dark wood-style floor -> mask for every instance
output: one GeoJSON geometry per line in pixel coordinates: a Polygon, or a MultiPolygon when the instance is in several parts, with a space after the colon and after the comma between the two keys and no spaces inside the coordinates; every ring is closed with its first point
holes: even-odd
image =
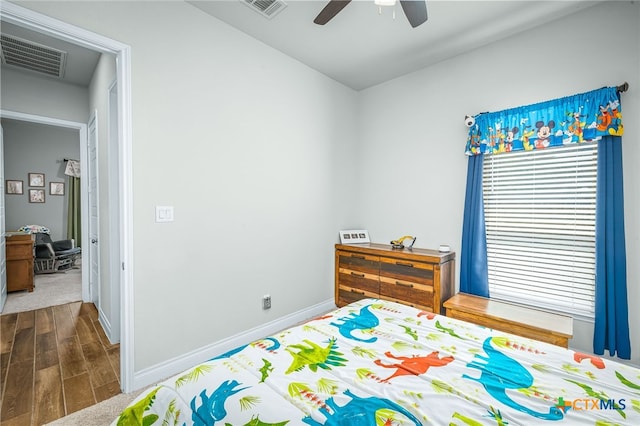
{"type": "Polygon", "coordinates": [[[0,425],[41,425],[100,402],[120,393],[120,367],[119,344],[111,345],[98,321],[98,314],[94,304],[77,302],[25,312],[0,315],[0,425]]]}

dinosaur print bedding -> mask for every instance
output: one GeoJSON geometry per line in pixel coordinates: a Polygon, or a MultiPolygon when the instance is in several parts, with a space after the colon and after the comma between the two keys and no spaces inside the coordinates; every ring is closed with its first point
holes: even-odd
{"type": "Polygon", "coordinates": [[[374,299],[364,299],[308,322],[241,347],[196,366],[151,388],[131,403],[112,424],[117,425],[371,425],[529,425],[548,424],[581,425],[640,425],[640,370],[612,361],[478,326],[395,303],[374,299]]]}

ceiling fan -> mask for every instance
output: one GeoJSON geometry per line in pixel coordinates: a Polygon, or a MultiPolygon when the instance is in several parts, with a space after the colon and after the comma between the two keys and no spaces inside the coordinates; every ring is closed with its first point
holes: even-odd
{"type": "MultiPolygon", "coordinates": [[[[427,21],[428,16],[427,15],[426,0],[399,0],[403,10],[410,24],[414,28],[427,21]]],[[[331,0],[323,9],[314,20],[314,23],[320,25],[324,25],[337,15],[352,0],[331,0]]],[[[390,5],[395,5],[396,0],[374,0],[376,4],[385,6],[390,5]]]]}

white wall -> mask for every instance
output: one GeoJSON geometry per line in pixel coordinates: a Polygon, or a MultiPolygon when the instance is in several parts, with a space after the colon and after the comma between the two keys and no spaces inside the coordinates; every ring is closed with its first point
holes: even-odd
{"type": "Polygon", "coordinates": [[[354,156],[356,93],[294,60],[237,31],[183,2],[48,2],[36,3],[20,2],[24,6],[128,44],[132,47],[133,139],[135,370],[140,370],[333,297],[333,247],[339,229],[345,227],[353,216],[345,204],[354,193],[352,160],[354,156]],[[154,223],[155,205],[175,206],[175,223],[154,223]],[[261,296],[270,292],[274,306],[268,311],[261,311],[261,296]]]}
{"type": "Polygon", "coordinates": [[[88,93],[87,88],[54,80],[50,78],[43,78],[27,72],[20,72],[10,69],[3,69],[0,77],[2,92],[0,107],[5,110],[61,119],[75,122],[86,123],[88,118],[88,93]]]}
{"type": "MultiPolygon", "coordinates": [[[[640,365],[640,312],[632,307],[640,299],[640,276],[638,262],[632,261],[640,256],[640,200],[637,187],[640,156],[638,118],[640,111],[640,32],[640,3],[610,2],[476,50],[420,71],[361,92],[359,102],[361,164],[358,185],[361,190],[358,216],[376,241],[386,241],[405,234],[417,235],[416,246],[433,248],[442,243],[451,245],[459,256],[460,250],[467,161],[464,152],[467,129],[463,124],[464,115],[494,111],[556,98],[628,81],[631,89],[622,95],[622,106],[625,119],[624,154],[625,203],[631,336],[633,362],[640,365]]],[[[571,347],[592,351],[592,323],[574,322],[575,335],[571,347]]]]}

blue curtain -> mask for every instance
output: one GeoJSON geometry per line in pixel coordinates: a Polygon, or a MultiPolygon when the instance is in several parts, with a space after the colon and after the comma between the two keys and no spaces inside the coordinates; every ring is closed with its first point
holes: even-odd
{"type": "Polygon", "coordinates": [[[466,188],[461,253],[461,259],[460,292],[489,297],[486,239],[482,185],[483,155],[475,155],[468,158],[467,184],[466,188]]]}
{"type": "Polygon", "coordinates": [[[594,353],[603,354],[605,349],[622,359],[630,359],[631,352],[629,334],[626,274],[626,262],[622,157],[622,144],[620,136],[605,136],[598,144],[598,158],[596,212],[596,285],[595,308],[594,353]]]}

